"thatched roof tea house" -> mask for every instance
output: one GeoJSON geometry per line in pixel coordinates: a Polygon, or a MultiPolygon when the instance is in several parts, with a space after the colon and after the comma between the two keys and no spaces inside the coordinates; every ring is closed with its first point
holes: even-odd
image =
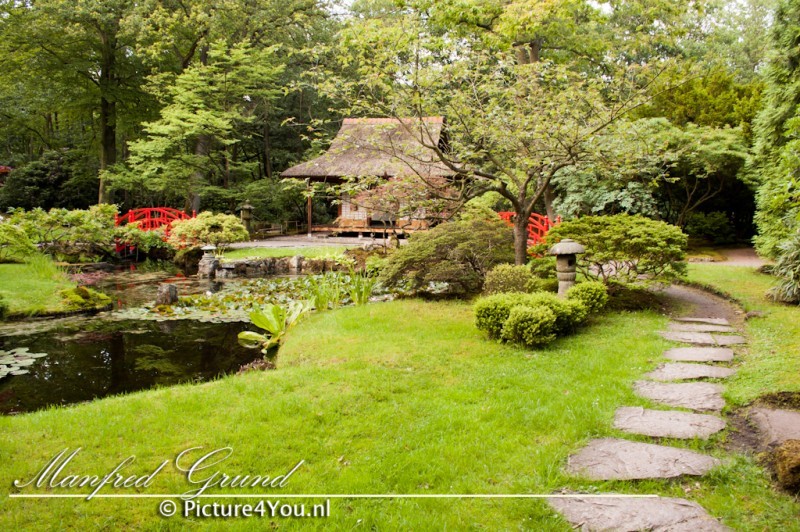
{"type": "MultiPolygon", "coordinates": [[[[326,153],[316,158],[290,168],[282,173],[282,177],[304,179],[332,184],[340,184],[347,178],[376,176],[391,179],[414,176],[426,179],[452,178],[453,172],[438,161],[434,152],[423,144],[434,145],[446,150],[446,140],[443,117],[426,117],[421,119],[370,118],[349,118],[345,120],[326,153]]],[[[337,221],[333,227],[322,227],[318,229],[358,231],[381,228],[389,224],[411,230],[428,228],[425,219],[388,219],[385,213],[370,212],[366,209],[357,205],[347,193],[341,195],[337,221]]],[[[309,226],[311,229],[311,203],[309,199],[309,226]]]]}

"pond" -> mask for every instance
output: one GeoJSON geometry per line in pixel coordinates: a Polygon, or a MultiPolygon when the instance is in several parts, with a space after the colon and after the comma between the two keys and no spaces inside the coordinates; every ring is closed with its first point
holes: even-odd
{"type": "MultiPolygon", "coordinates": [[[[238,332],[254,327],[242,321],[202,322],[187,319],[162,321],[120,319],[124,312],[108,312],[89,317],[79,317],[56,320],[31,320],[24,322],[3,324],[0,328],[0,358],[14,352],[42,354],[27,361],[26,374],[0,377],[0,414],[12,414],[32,411],[52,405],[63,405],[160,386],[204,381],[235,372],[242,366],[260,357],[260,351],[245,349],[237,344],[238,332]]],[[[159,282],[170,282],[177,285],[181,295],[198,294],[236,289],[236,282],[216,283],[164,272],[139,273],[127,272],[104,277],[94,286],[112,297],[117,308],[126,309],[153,301],[159,282]]]]}

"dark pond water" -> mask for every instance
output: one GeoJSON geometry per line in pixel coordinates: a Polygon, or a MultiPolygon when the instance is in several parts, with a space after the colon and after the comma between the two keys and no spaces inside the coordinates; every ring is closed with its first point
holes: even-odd
{"type": "Polygon", "coordinates": [[[159,322],[147,321],[107,322],[99,319],[85,322],[79,326],[65,327],[31,335],[0,338],[0,349],[7,350],[17,347],[28,347],[31,353],[44,352],[48,356],[36,359],[28,375],[9,376],[0,380],[0,413],[7,414],[31,411],[51,405],[67,404],[164,385],[208,380],[227,373],[232,373],[259,356],[259,351],[244,349],[237,344],[237,334],[249,326],[244,323],[201,323],[189,320],[159,322]]]}
{"type": "MultiPolygon", "coordinates": [[[[0,353],[25,346],[32,353],[47,353],[25,369],[30,373],[23,375],[10,375],[0,379],[0,415],[27,412],[53,405],[63,405],[160,386],[188,382],[198,382],[235,372],[243,365],[261,356],[258,350],[245,349],[238,345],[237,334],[253,326],[243,322],[213,323],[185,320],[161,321],[123,320],[117,312],[88,317],[6,323],[0,328],[0,353]]],[[[111,296],[117,309],[136,307],[154,301],[159,283],[175,283],[180,295],[184,295],[237,289],[237,282],[220,283],[183,276],[177,271],[163,272],[121,271],[92,280],[92,286],[111,296]]]]}

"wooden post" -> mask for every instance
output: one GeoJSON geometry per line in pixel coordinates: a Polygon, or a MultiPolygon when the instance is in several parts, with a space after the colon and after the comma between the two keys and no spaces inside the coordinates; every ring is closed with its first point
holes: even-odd
{"type": "Polygon", "coordinates": [[[307,199],[307,223],[308,227],[307,230],[308,236],[311,237],[312,231],[312,197],[309,192],[307,199]]]}

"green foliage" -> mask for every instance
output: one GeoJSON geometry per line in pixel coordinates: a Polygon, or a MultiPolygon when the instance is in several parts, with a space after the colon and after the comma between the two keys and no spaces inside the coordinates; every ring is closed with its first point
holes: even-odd
{"type": "Polygon", "coordinates": [[[709,213],[695,212],[690,214],[687,218],[687,222],[684,230],[690,237],[699,237],[710,241],[717,245],[728,244],[735,242],[736,238],[733,228],[727,215],[722,212],[717,211],[709,213]]]}
{"type": "Polygon", "coordinates": [[[350,285],[348,277],[339,272],[327,272],[320,276],[311,276],[306,279],[306,296],[312,307],[319,311],[324,311],[330,308],[336,309],[341,305],[345,296],[354,287],[350,285]]]}
{"type": "Polygon", "coordinates": [[[772,31],[772,43],[773,49],[768,65],[763,70],[766,83],[762,107],[755,121],[755,132],[754,153],[750,166],[755,180],[759,186],[756,196],[757,209],[755,220],[759,233],[754,240],[759,254],[775,259],[779,254],[782,242],[790,238],[800,226],[800,184],[796,176],[800,163],[798,154],[800,123],[797,110],[800,103],[800,49],[797,45],[797,36],[800,29],[800,4],[795,0],[781,0],[775,13],[772,31]]]}
{"type": "Polygon", "coordinates": [[[147,253],[154,249],[173,249],[171,244],[165,241],[165,236],[163,228],[148,231],[141,229],[138,222],[121,225],[117,227],[115,233],[117,238],[120,242],[133,247],[142,252],[147,253]]]}
{"type": "Polygon", "coordinates": [[[171,224],[171,231],[168,241],[171,245],[177,248],[202,246],[211,244],[217,246],[219,254],[230,243],[245,241],[250,239],[249,233],[236,216],[224,214],[214,214],[210,212],[204,212],[199,214],[194,218],[183,220],[177,220],[171,224]]]}
{"type": "Polygon", "coordinates": [[[253,310],[250,314],[251,322],[268,333],[261,334],[250,331],[244,331],[238,334],[239,344],[247,348],[260,348],[267,359],[274,359],[278,350],[272,349],[281,345],[287,332],[311,311],[311,305],[304,301],[294,301],[289,303],[287,309],[279,305],[267,304],[253,310]]]}
{"type": "Polygon", "coordinates": [[[479,217],[440,224],[431,230],[413,235],[408,244],[395,251],[389,258],[380,278],[384,285],[391,288],[408,290],[413,293],[463,296],[480,292],[487,272],[498,264],[512,262],[514,258],[512,233],[496,215],[490,219],[479,217]]]}
{"type": "Polygon", "coordinates": [[[356,305],[360,305],[368,303],[377,283],[377,277],[357,273],[351,268],[349,276],[349,287],[348,291],[351,301],[356,305]]]}
{"type": "Polygon", "coordinates": [[[94,203],[97,196],[97,184],[96,169],[82,167],[80,159],[84,154],[73,151],[47,151],[40,158],[17,168],[10,174],[0,189],[0,209],[17,208],[27,209],[40,208],[47,210],[58,207],[65,208],[85,208],[94,203]]]}
{"type": "Polygon", "coordinates": [[[113,205],[103,204],[93,206],[86,210],[53,209],[46,211],[38,208],[28,211],[17,209],[10,214],[8,222],[21,228],[32,242],[38,245],[43,252],[55,257],[71,260],[93,260],[98,257],[114,254],[115,218],[118,209],[113,205]]]}
{"type": "Polygon", "coordinates": [[[586,253],[578,257],[577,269],[587,277],[601,280],[606,284],[613,279],[625,282],[632,282],[643,279],[649,282],[668,281],[678,278],[686,272],[685,260],[687,243],[687,236],[677,227],[640,216],[621,215],[609,216],[588,216],[564,222],[550,230],[546,238],[546,243],[540,246],[542,252],[563,239],[570,238],[586,246],[586,253]]]}
{"type": "Polygon", "coordinates": [[[577,284],[570,289],[567,293],[568,300],[575,300],[580,302],[587,308],[588,312],[592,314],[600,312],[605,307],[608,302],[608,291],[606,285],[600,282],[595,282],[591,281],[577,284]]]}
{"type": "Polygon", "coordinates": [[[486,274],[484,286],[484,293],[489,294],[508,292],[528,292],[535,278],[526,265],[521,265],[501,264],[496,266],[486,274]]]}
{"type": "Polygon", "coordinates": [[[550,308],[543,306],[536,307],[516,306],[511,309],[508,319],[504,323],[501,335],[503,340],[531,347],[546,344],[556,339],[556,316],[550,308]]]}
{"type": "Polygon", "coordinates": [[[22,262],[31,255],[37,252],[37,249],[30,240],[25,232],[19,227],[9,222],[0,222],[0,262],[22,262]]]}
{"type": "Polygon", "coordinates": [[[772,270],[772,274],[779,279],[778,283],[769,290],[768,294],[773,300],[789,303],[800,303],[800,233],[797,233],[780,244],[779,249],[779,253],[778,259],[772,270]]]}
{"type": "Polygon", "coordinates": [[[531,259],[528,264],[533,275],[538,278],[543,280],[556,279],[557,270],[556,269],[556,257],[548,255],[543,255],[531,259]]]}

